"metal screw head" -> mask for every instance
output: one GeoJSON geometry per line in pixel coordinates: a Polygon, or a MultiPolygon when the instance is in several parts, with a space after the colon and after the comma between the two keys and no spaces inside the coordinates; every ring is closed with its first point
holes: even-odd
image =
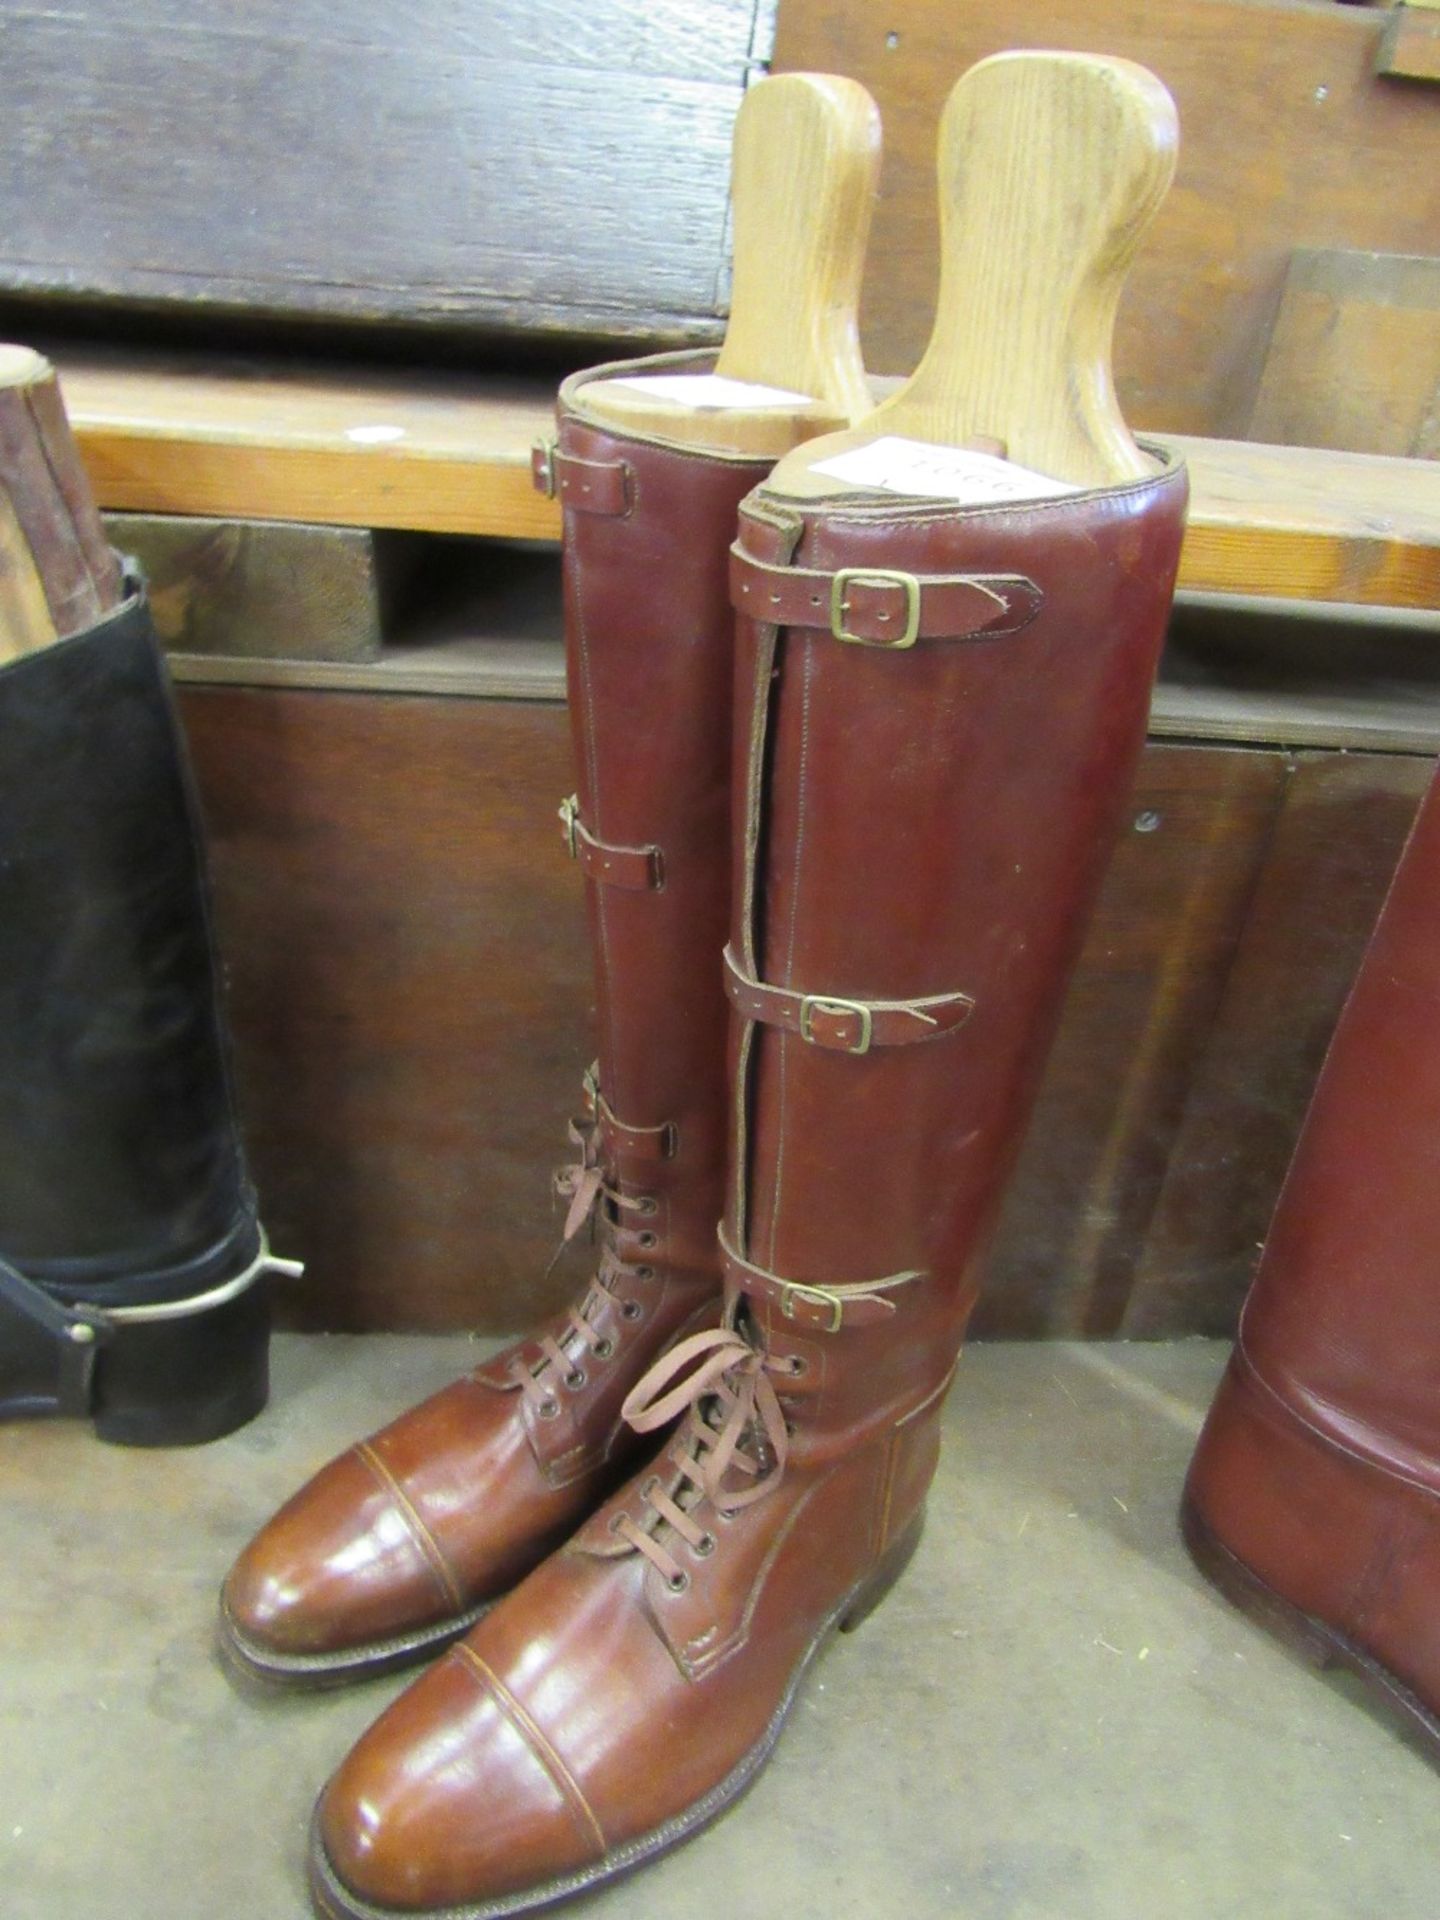
{"type": "Polygon", "coordinates": [[[96,1337],[94,1327],[86,1323],[78,1322],[71,1325],[68,1330],[68,1336],[74,1343],[83,1345],[93,1343],[96,1337]]]}

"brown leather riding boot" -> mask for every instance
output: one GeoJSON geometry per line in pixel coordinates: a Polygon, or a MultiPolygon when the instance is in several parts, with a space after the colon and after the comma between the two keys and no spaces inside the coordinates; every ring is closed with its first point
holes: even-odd
{"type": "Polygon", "coordinates": [[[1243,1313],[1237,1347],[1208,1418],[1189,1474],[1182,1520],[1197,1564],[1228,1597],[1319,1665],[1350,1667],[1440,1754],[1440,1290],[1435,1271],[1440,1228],[1440,785],[1438,780],[1425,801],[1329,1051],[1243,1313]]]}
{"type": "Polygon", "coordinates": [[[1066,982],[1130,786],[1177,562],[1186,484],[1174,466],[1131,485],[985,510],[877,494],[807,504],[763,488],[744,506],[731,586],[738,609],[735,905],[728,957],[734,1111],[725,1223],[726,1321],[665,1355],[629,1400],[637,1427],[683,1421],[664,1451],[379,1719],[331,1781],[318,1810],[312,1869],[320,1911],[362,1920],[400,1913],[513,1914],[602,1881],[675,1844],[733,1802],[771,1751],[807,1664],[833,1628],[853,1626],[896,1576],[916,1542],[939,1443],[939,1413],[973,1297],[977,1261],[1025,1125],[1066,982]]]}
{"type": "MultiPolygon", "coordinates": [[[[263,1529],[230,1572],[222,1597],[222,1646],[245,1670],[273,1681],[321,1685],[414,1659],[459,1634],[569,1533],[630,1466],[638,1442],[620,1415],[625,1394],[670,1342],[719,1315],[720,1279],[713,1230],[724,1192],[726,1007],[715,972],[729,904],[729,764],[734,630],[725,577],[738,503],[771,463],[682,450],[587,419],[588,382],[631,369],[608,367],[568,380],[561,393],[557,444],[537,450],[537,477],[563,502],[568,680],[579,794],[562,808],[566,839],[585,874],[598,1000],[598,1080],[576,1133],[583,1155],[569,1182],[572,1232],[593,1207],[602,1251],[585,1294],[531,1335],[323,1468],[263,1529]]],[[[670,356],[636,365],[666,371],[710,366],[711,358],[670,356]]]]}

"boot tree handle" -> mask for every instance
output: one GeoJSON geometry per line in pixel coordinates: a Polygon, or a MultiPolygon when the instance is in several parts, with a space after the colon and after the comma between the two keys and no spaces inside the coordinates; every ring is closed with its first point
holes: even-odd
{"type": "Polygon", "coordinates": [[[737,115],[732,158],[733,267],[731,313],[715,373],[733,380],[764,385],[808,396],[806,405],[714,410],[661,399],[611,381],[589,382],[583,390],[585,408],[626,431],[658,434],[673,442],[757,457],[777,455],[805,438],[846,425],[869,411],[873,400],[865,381],[856,318],[866,242],[878,178],[881,128],[873,99],[859,83],[837,76],[797,73],[764,78],[749,89],[737,115]]]}
{"type": "Polygon", "coordinates": [[[65,411],[53,366],[40,354],[22,345],[0,345],[0,661],[17,658],[91,625],[118,604],[122,593],[119,566],[107,542],[65,411]]]}
{"type": "Polygon", "coordinates": [[[1129,266],[1173,176],[1178,139],[1175,105],[1157,77],[1128,60],[1059,52],[1013,52],[984,60],[959,79],[943,111],[939,143],[941,274],[936,320],[929,344],[912,378],[865,422],[868,429],[949,445],[999,440],[1010,460],[1074,484],[1106,486],[1149,471],[1120,414],[1113,385],[1111,352],[1114,317],[1129,266]]]}

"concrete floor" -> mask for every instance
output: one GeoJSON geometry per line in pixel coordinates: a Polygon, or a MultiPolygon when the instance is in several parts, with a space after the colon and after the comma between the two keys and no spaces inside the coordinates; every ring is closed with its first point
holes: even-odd
{"type": "MultiPolygon", "coordinates": [[[[1341,1685],[1316,1679],[1225,1606],[1194,1574],[1175,1535],[1174,1510],[1183,1470],[1224,1354],[1197,1341],[1173,1347],[989,1346],[968,1353],[949,1407],[949,1438],[924,1543],[907,1577],[861,1631],[835,1642],[814,1672],[772,1765],[743,1804],[693,1844],[577,1910],[609,1920],[741,1915],[753,1920],[1435,1920],[1440,1913],[1440,1781],[1421,1757],[1341,1685]]],[[[233,1692],[210,1652],[214,1591],[235,1550],[313,1464],[474,1361],[477,1349],[461,1339],[287,1338],[277,1341],[273,1410],[248,1430],[206,1450],[144,1455],[108,1448],[63,1425],[0,1428],[0,1913],[8,1920],[302,1920],[304,1830],[315,1789],[399,1682],[317,1699],[256,1701],[233,1692]]]]}

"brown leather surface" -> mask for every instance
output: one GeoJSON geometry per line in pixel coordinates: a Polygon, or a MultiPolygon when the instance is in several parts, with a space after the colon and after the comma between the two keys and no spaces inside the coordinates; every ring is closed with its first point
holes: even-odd
{"type": "Polygon", "coordinates": [[[873,1046],[911,1045],[943,1038],[965,1022],[974,1008],[973,997],[963,992],[929,996],[909,1002],[862,1000],[829,997],[822,992],[803,992],[753,980],[728,947],[725,956],[725,987],[730,1003],[747,1019],[798,1034],[810,1044],[851,1053],[865,1053],[873,1046]]]}
{"type": "Polygon", "coordinates": [[[731,553],[731,591],[737,610],[755,619],[788,626],[818,628],[855,642],[879,646],[903,645],[903,632],[912,618],[918,638],[943,638],[952,641],[970,636],[989,636],[1021,630],[1038,613],[1042,594],[1034,582],[1017,574],[925,575],[892,565],[854,571],[848,568],[775,567],[740,543],[731,553]]]}
{"type": "Polygon", "coordinates": [[[584,861],[598,1009],[598,1087],[579,1129],[607,1267],[574,1311],[554,1321],[319,1472],[248,1546],[226,1584],[225,1612],[246,1643],[284,1655],[340,1653],[463,1615],[509,1587],[574,1527],[636,1452],[637,1439],[620,1417],[624,1396],[665,1345],[718,1311],[720,1276],[714,1230],[723,1191],[727,1011],[719,977],[729,898],[729,753],[733,626],[724,585],[737,503],[769,465],[690,453],[603,430],[583,417],[584,375],[562,390],[556,472],[592,489],[581,501],[561,486],[567,509],[565,576],[568,668],[582,844],[645,850],[646,885],[623,884],[584,861]],[[625,486],[601,483],[623,467],[625,486]]]}
{"type": "Polygon", "coordinates": [[[1281,1597],[1355,1641],[1440,1711],[1440,1328],[1435,1265],[1440,1223],[1440,790],[1437,781],[1426,797],[1325,1061],[1243,1314],[1235,1360],[1207,1422],[1187,1486],[1190,1504],[1222,1543],[1281,1597]]]}
{"type": "Polygon", "coordinates": [[[900,654],[853,648],[811,628],[777,632],[741,618],[737,653],[735,949],[752,976],[792,988],[818,979],[856,998],[908,1000],[966,985],[974,1015],[936,1044],[846,1054],[734,1016],[727,1241],[768,1275],[728,1263],[727,1325],[657,1365],[629,1402],[641,1425],[684,1414],[666,1449],[375,1723],[323,1796],[317,1869],[330,1898],[422,1909],[548,1892],[568,1873],[601,1877],[672,1841],[730,1794],[762,1753],[811,1650],[889,1581],[914,1538],[938,1451],[938,1408],[959,1348],[980,1249],[1027,1116],[1048,1036],[1135,765],[1178,556],[1185,478],[1173,471],[1141,486],[1034,508],[974,514],[891,501],[802,510],[761,490],[742,510],[742,541],[773,564],[886,565],[939,574],[1020,570],[1037,580],[1044,604],[1024,631],[986,643],[925,641],[900,654]]]}

